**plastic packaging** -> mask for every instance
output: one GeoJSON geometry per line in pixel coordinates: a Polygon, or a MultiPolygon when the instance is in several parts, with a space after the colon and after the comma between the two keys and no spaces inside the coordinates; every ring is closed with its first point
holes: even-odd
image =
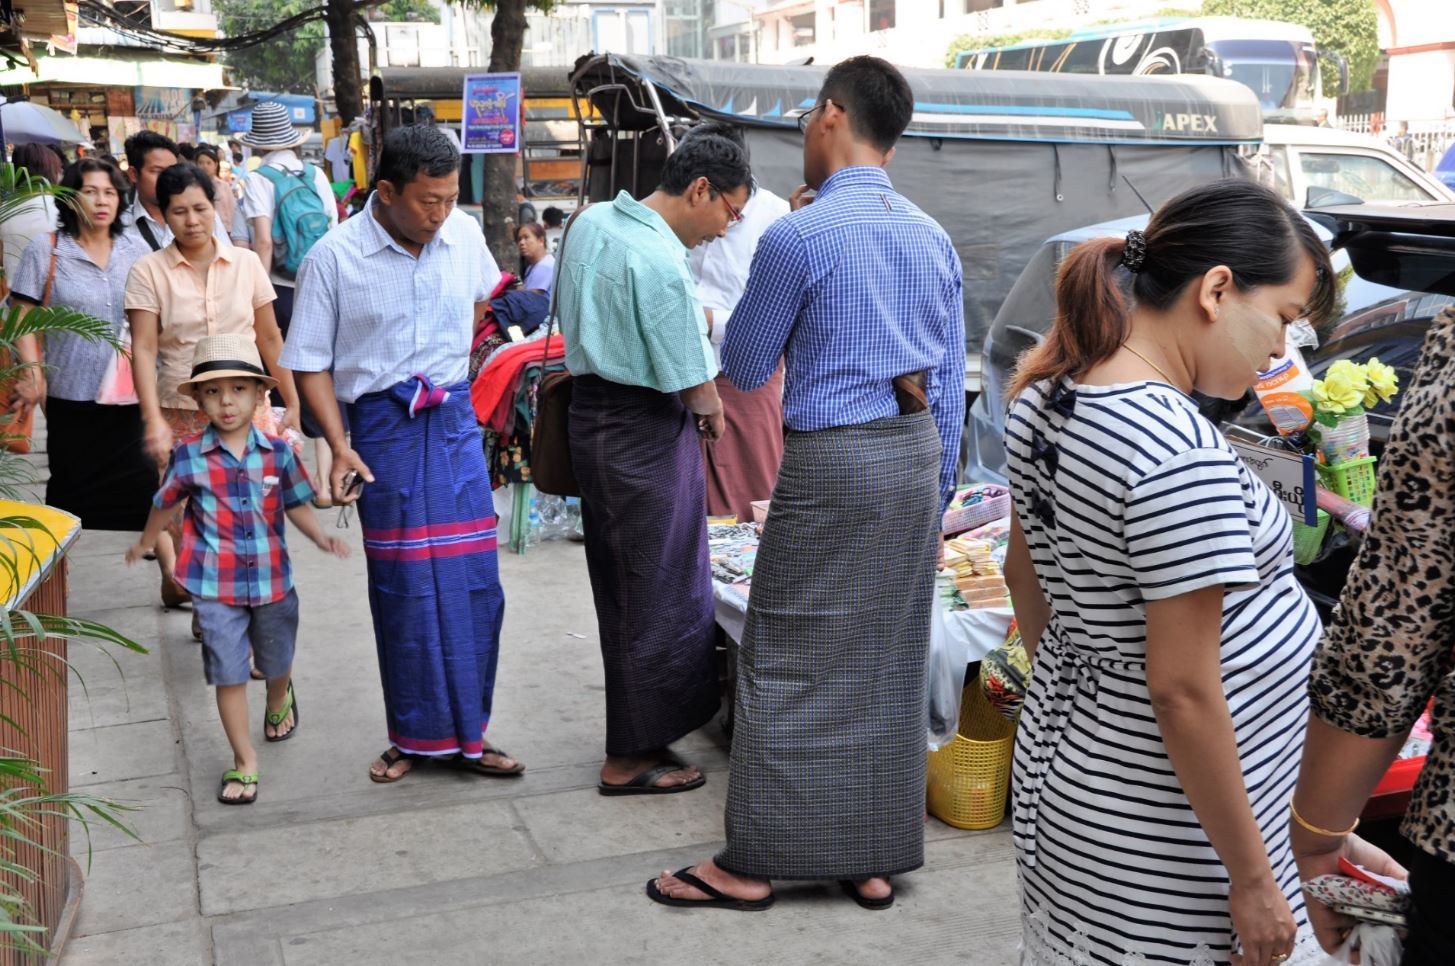
{"type": "Polygon", "coordinates": [[[928,701],[928,746],[931,751],[938,750],[953,741],[958,732],[962,697],[967,667],[966,655],[963,646],[958,645],[945,626],[947,609],[942,597],[937,594],[932,613],[926,668],[926,678],[928,701]]]}
{"type": "Polygon", "coordinates": [[[1285,353],[1271,369],[1258,375],[1253,388],[1268,417],[1280,434],[1286,436],[1301,432],[1309,426],[1314,416],[1312,403],[1304,393],[1312,393],[1314,380],[1306,365],[1299,343],[1303,336],[1296,326],[1290,326],[1286,338],[1285,353]]]}
{"type": "Polygon", "coordinates": [[[532,497],[530,518],[532,543],[548,540],[563,539],[576,532],[579,519],[579,500],[576,501],[574,513],[568,498],[536,492],[532,497]]]}

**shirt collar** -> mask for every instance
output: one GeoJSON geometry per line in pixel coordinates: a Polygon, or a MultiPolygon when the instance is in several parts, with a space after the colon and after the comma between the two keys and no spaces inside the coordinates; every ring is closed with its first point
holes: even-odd
{"type": "MultiPolygon", "coordinates": [[[[211,240],[215,243],[214,260],[230,263],[235,259],[236,250],[232,245],[223,243],[216,235],[212,235],[211,240]]],[[[187,259],[180,251],[174,237],[164,250],[168,253],[171,266],[178,267],[187,264],[187,259]]]]}
{"type": "Polygon", "coordinates": [[[627,190],[621,190],[612,204],[616,210],[651,229],[685,250],[680,239],[663,218],[655,211],[636,199],[627,190]]]}
{"type": "Polygon", "coordinates": [[[138,197],[133,202],[131,208],[133,223],[135,225],[138,219],[145,219],[154,226],[165,228],[167,227],[164,222],[152,218],[138,197]]]}
{"type": "Polygon", "coordinates": [[[884,168],[877,166],[857,165],[843,168],[831,175],[822,185],[816,195],[821,197],[838,188],[856,185],[862,185],[892,190],[892,184],[884,168]]]}
{"type": "MultiPolygon", "coordinates": [[[[199,443],[200,449],[204,454],[224,448],[222,441],[214,426],[209,423],[203,431],[199,443]]],[[[256,426],[251,426],[245,448],[244,455],[253,450],[263,448],[267,442],[266,438],[256,426]]]]}
{"type": "MultiPolygon", "coordinates": [[[[405,254],[410,254],[397,243],[375,216],[374,212],[377,192],[371,193],[362,212],[356,217],[364,220],[367,225],[365,238],[360,246],[360,254],[366,256],[374,254],[387,247],[392,247],[405,254]]],[[[451,221],[454,215],[453,211],[441,226],[434,239],[423,247],[427,250],[437,242],[452,247],[454,243],[451,221]]]]}

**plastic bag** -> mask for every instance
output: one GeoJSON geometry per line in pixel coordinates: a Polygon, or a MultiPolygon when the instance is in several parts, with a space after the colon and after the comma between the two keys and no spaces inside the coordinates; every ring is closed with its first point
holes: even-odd
{"type": "Polygon", "coordinates": [[[932,610],[926,669],[927,697],[928,712],[927,725],[928,746],[930,750],[937,750],[950,743],[958,732],[961,701],[967,665],[964,649],[945,628],[947,613],[943,598],[937,595],[932,610]]]}
{"type": "Polygon", "coordinates": [[[1358,949],[1360,966],[1399,966],[1403,956],[1403,946],[1395,927],[1365,922],[1356,925],[1341,948],[1323,960],[1323,966],[1347,966],[1352,963],[1351,950],[1358,949]]]}
{"type": "Polygon", "coordinates": [[[532,543],[547,540],[568,538],[572,533],[580,533],[580,500],[574,497],[563,497],[535,492],[532,497],[530,517],[532,543]]]}

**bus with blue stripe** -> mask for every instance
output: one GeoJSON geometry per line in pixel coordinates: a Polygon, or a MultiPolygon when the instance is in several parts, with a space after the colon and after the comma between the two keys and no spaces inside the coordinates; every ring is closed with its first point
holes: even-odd
{"type": "Polygon", "coordinates": [[[987,71],[1006,70],[1051,72],[1069,74],[1127,75],[1210,74],[1242,83],[1256,93],[1266,121],[1282,123],[1309,123],[1314,120],[1320,95],[1320,58],[1330,59],[1341,75],[1339,95],[1347,89],[1347,65],[1341,55],[1319,51],[1308,28],[1284,22],[1223,17],[1181,17],[1088,27],[1065,36],[960,52],[956,65],[962,69],[987,71]]]}

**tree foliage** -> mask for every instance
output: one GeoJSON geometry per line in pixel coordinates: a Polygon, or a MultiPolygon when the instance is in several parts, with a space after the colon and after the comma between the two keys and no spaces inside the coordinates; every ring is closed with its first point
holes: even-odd
{"type": "MultiPolygon", "coordinates": [[[[225,54],[225,61],[233,71],[238,85],[263,90],[311,93],[315,86],[315,57],[325,45],[326,32],[323,24],[316,21],[261,44],[225,54]]],[[[214,7],[222,31],[230,37],[260,31],[286,18],[318,6],[318,0],[215,0],[214,7]]]]}
{"type": "Polygon", "coordinates": [[[425,0],[388,0],[377,8],[377,16],[372,19],[393,22],[405,22],[409,21],[439,23],[441,19],[439,8],[425,0]]]}
{"type": "MultiPolygon", "coordinates": [[[[1300,24],[1309,28],[1319,48],[1338,52],[1348,60],[1351,92],[1367,91],[1372,84],[1380,53],[1377,37],[1378,23],[1374,0],[1206,0],[1203,14],[1275,20],[1300,24]]],[[[1338,76],[1332,65],[1325,64],[1323,76],[1323,90],[1330,94],[1338,89],[1338,76]]]]}

